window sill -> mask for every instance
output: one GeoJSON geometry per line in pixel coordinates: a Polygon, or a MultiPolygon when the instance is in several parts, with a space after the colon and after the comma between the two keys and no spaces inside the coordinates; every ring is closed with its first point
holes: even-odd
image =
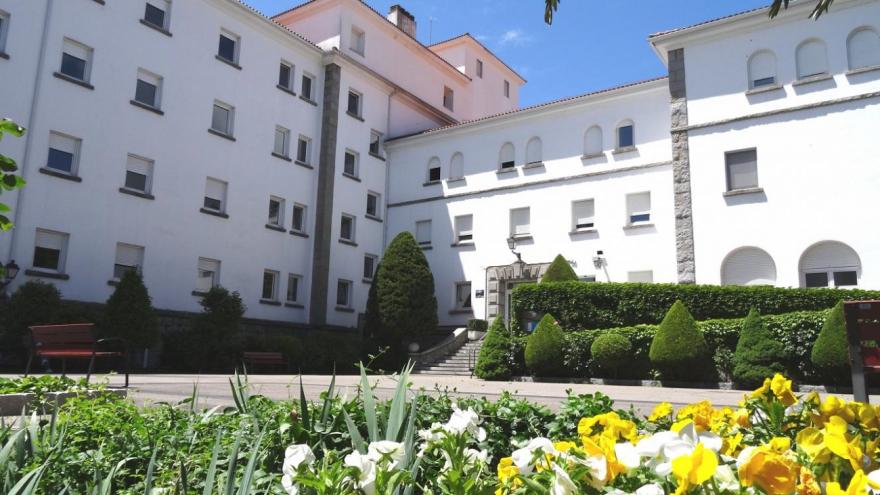
{"type": "Polygon", "coordinates": [[[454,183],[462,182],[466,179],[463,177],[458,177],[454,178],[450,178],[446,179],[447,184],[454,183]]]}
{"type": "Polygon", "coordinates": [[[451,315],[468,314],[473,314],[473,309],[471,308],[462,308],[458,309],[452,309],[447,312],[451,315]]]}
{"type": "Polygon", "coordinates": [[[82,178],[78,176],[63,172],[59,171],[46,167],[41,167],[39,170],[40,173],[51,176],[75,182],[82,182],[82,178]]]}
{"type": "Polygon", "coordinates": [[[119,285],[120,281],[119,279],[111,279],[107,281],[107,285],[109,286],[116,287],[119,285]]]}
{"type": "Polygon", "coordinates": [[[164,112],[158,108],[149,105],[135,100],[130,100],[130,104],[137,107],[154,113],[161,116],[164,115],[164,112]]]}
{"type": "Polygon", "coordinates": [[[271,156],[275,157],[288,162],[290,162],[293,160],[289,157],[281,154],[279,154],[275,152],[271,152],[271,156]]]}
{"type": "Polygon", "coordinates": [[[354,309],[350,307],[344,306],[335,306],[335,311],[350,313],[354,313],[354,309]]]}
{"type": "Polygon", "coordinates": [[[275,87],[283,92],[295,97],[297,95],[294,91],[287,87],[277,84],[275,87]]]}
{"type": "Polygon", "coordinates": [[[655,226],[653,222],[646,222],[642,223],[630,224],[624,226],[623,229],[626,230],[636,230],[646,228],[651,228],[655,226]]]}
{"type": "Polygon", "coordinates": [[[271,230],[283,233],[287,232],[285,231],[287,230],[283,227],[278,225],[268,224],[269,223],[265,224],[265,228],[271,230]]]}
{"type": "Polygon", "coordinates": [[[234,62],[224,58],[219,55],[215,55],[215,58],[220,61],[240,71],[242,68],[241,66],[234,62]]]}
{"type": "Polygon", "coordinates": [[[59,72],[54,72],[53,75],[57,78],[71,83],[82,87],[91,90],[95,89],[93,85],[87,82],[67,75],[59,72]]]}
{"type": "Polygon", "coordinates": [[[223,212],[219,212],[217,211],[204,208],[200,208],[200,212],[205,214],[227,219],[229,218],[229,215],[223,212]]]}
{"type": "Polygon", "coordinates": [[[833,79],[832,75],[825,73],[806,77],[795,81],[791,84],[794,87],[802,86],[810,84],[829,80],[833,79]]]}
{"type": "Polygon", "coordinates": [[[472,241],[465,241],[461,242],[452,243],[450,247],[457,248],[475,247],[475,243],[472,241]]]}
{"type": "Polygon", "coordinates": [[[524,168],[522,169],[530,169],[541,168],[545,167],[545,166],[544,162],[540,161],[541,162],[534,162],[528,163],[522,167],[524,168]]]}
{"type": "Polygon", "coordinates": [[[880,65],[875,65],[871,66],[848,70],[845,74],[846,76],[850,76],[867,73],[876,71],[880,71],[880,65]]]}
{"type": "Polygon", "coordinates": [[[373,215],[367,214],[365,214],[365,218],[374,221],[381,223],[383,223],[383,219],[379,217],[373,215]]]}
{"type": "Polygon", "coordinates": [[[533,238],[531,234],[521,234],[517,235],[512,235],[513,238],[518,241],[526,241],[533,240],[533,238]]]}
{"type": "Polygon", "coordinates": [[[304,309],[304,305],[299,303],[290,302],[286,302],[285,301],[284,306],[288,308],[300,309],[304,309]]]}
{"type": "Polygon", "coordinates": [[[230,141],[235,142],[236,140],[232,135],[228,134],[209,128],[208,130],[209,134],[210,134],[226,139],[230,141]]]}
{"type": "Polygon", "coordinates": [[[295,160],[294,162],[295,164],[303,167],[309,169],[313,169],[315,168],[311,165],[305,162],[303,162],[299,160],[295,160]]]}
{"type": "Polygon", "coordinates": [[[308,234],[304,232],[294,230],[290,230],[289,233],[291,235],[300,237],[305,238],[309,238],[308,234]]]}
{"type": "Polygon", "coordinates": [[[749,188],[737,189],[723,192],[723,197],[730,197],[742,195],[763,193],[764,192],[763,188],[759,187],[749,188]]]}
{"type": "Polygon", "coordinates": [[[598,232],[598,230],[594,228],[591,228],[587,229],[583,229],[570,231],[569,234],[571,236],[585,234],[594,234],[598,232]]]}
{"type": "Polygon", "coordinates": [[[372,284],[374,280],[374,279],[363,278],[362,281],[362,283],[367,284],[372,284]]]}
{"type": "Polygon", "coordinates": [[[25,275],[30,276],[36,277],[53,279],[60,280],[68,280],[71,278],[68,274],[56,272],[46,271],[38,269],[25,269],[25,275]]]}
{"type": "Polygon", "coordinates": [[[279,306],[279,308],[282,304],[280,301],[260,298],[262,299],[259,299],[259,303],[261,304],[273,306],[279,306]]]}
{"type": "Polygon", "coordinates": [[[581,160],[588,160],[605,156],[605,152],[596,152],[598,153],[585,154],[581,156],[581,160]]]}
{"type": "Polygon", "coordinates": [[[193,290],[191,293],[191,295],[199,297],[204,297],[209,293],[205,291],[193,290]]]}
{"type": "Polygon", "coordinates": [[[355,242],[350,240],[340,238],[338,241],[341,244],[357,247],[359,245],[355,242]]]}
{"type": "Polygon", "coordinates": [[[516,166],[512,167],[500,169],[497,169],[495,172],[496,175],[501,175],[513,173],[516,174],[517,170],[516,166]]]}
{"type": "Polygon", "coordinates": [[[425,181],[427,182],[423,183],[423,187],[428,187],[442,184],[442,182],[441,180],[437,180],[435,181],[425,181]]]}
{"type": "Polygon", "coordinates": [[[434,247],[430,244],[420,244],[419,246],[421,250],[425,251],[428,250],[432,250],[433,248],[434,247]]]}
{"type": "Polygon", "coordinates": [[[361,179],[356,176],[344,172],[343,171],[342,176],[348,178],[357,182],[361,182],[361,179]]]}
{"type": "Polygon", "coordinates": [[[361,122],[364,122],[364,118],[357,114],[347,111],[346,113],[348,116],[353,118],[361,122]]]}
{"type": "Polygon", "coordinates": [[[776,84],[772,84],[774,85],[762,86],[750,89],[745,92],[746,96],[750,96],[760,94],[771,92],[783,89],[782,85],[776,84]]]}
{"type": "Polygon", "coordinates": [[[144,19],[140,19],[140,23],[145,26],[157,31],[169,37],[172,37],[172,33],[166,29],[160,26],[154,24],[144,19]]]}
{"type": "Polygon", "coordinates": [[[140,191],[130,189],[123,187],[121,187],[117,190],[121,193],[137,197],[150,200],[155,200],[155,197],[151,194],[140,191]]]}
{"type": "Polygon", "coordinates": [[[309,98],[303,97],[305,96],[300,95],[299,98],[304,101],[312,105],[317,107],[318,105],[319,104],[315,101],[309,98]]]}
{"type": "Polygon", "coordinates": [[[10,58],[9,54],[5,52],[1,51],[0,52],[0,59],[4,59],[9,60],[10,58]]]}
{"type": "Polygon", "coordinates": [[[615,155],[623,154],[637,151],[637,147],[635,146],[628,146],[626,147],[618,148],[612,151],[612,154],[615,155]]]}
{"type": "Polygon", "coordinates": [[[371,152],[367,153],[372,157],[380,160],[384,162],[385,160],[386,162],[386,158],[376,153],[371,152]]]}

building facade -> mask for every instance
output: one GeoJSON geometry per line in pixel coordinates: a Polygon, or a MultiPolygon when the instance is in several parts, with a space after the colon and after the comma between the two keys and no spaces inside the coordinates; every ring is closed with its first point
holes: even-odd
{"type": "Polygon", "coordinates": [[[795,3],[772,22],[761,9],[649,36],[649,44],[668,68],[667,76],[521,109],[517,95],[525,80],[469,34],[426,47],[416,39],[416,19],[399,5],[384,16],[358,0],[313,0],[269,18],[235,0],[0,0],[0,112],[29,128],[25,138],[2,140],[0,150],[18,161],[28,187],[6,196],[17,227],[0,237],[0,259],[15,259],[24,270],[11,286],[36,278],[54,283],[68,299],[104,302],[124,270],[140,269],[157,308],[198,312],[201,294],[216,284],[241,292],[251,318],[338,327],[358,326],[377,263],[388,241],[401,231],[413,231],[433,270],[441,325],[460,325],[468,319],[508,315],[511,288],[536,280],[556,254],[562,254],[584,280],[880,288],[880,241],[871,228],[870,213],[880,208],[877,131],[880,126],[880,22],[880,0],[840,0],[819,21],[808,20],[809,2],[795,3]]]}

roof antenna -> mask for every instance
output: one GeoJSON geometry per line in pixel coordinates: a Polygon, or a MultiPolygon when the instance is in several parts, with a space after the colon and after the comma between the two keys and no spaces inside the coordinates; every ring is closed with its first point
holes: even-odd
{"type": "Polygon", "coordinates": [[[432,44],[433,23],[435,19],[433,16],[429,16],[429,45],[432,44]]]}

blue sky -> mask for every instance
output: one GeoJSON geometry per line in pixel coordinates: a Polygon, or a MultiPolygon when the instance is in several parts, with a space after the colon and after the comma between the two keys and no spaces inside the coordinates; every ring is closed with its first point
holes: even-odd
{"type": "MultiPolygon", "coordinates": [[[[645,40],[650,33],[687,25],[768,4],[770,0],[562,0],[552,27],[543,23],[544,0],[367,0],[368,4],[384,14],[392,4],[399,3],[416,17],[419,40],[425,43],[441,41],[468,31],[478,38],[528,81],[521,91],[521,107],[666,74],[663,66],[645,40]]],[[[303,2],[299,0],[246,0],[249,4],[269,16],[303,2]]]]}

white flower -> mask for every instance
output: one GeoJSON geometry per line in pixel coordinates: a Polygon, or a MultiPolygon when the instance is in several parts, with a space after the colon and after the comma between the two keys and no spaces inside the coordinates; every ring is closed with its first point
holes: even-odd
{"type": "Polygon", "coordinates": [[[285,457],[282,468],[282,473],[292,477],[296,475],[296,472],[302,464],[311,465],[313,461],[314,463],[315,457],[310,447],[305,444],[290,445],[285,452],[285,457]]]}
{"type": "Polygon", "coordinates": [[[598,455],[600,456],[593,456],[589,457],[584,460],[579,462],[589,468],[591,477],[590,484],[597,489],[601,489],[605,482],[605,478],[607,477],[607,461],[604,456],[598,455]]]}
{"type": "Polygon", "coordinates": [[[722,447],[723,440],[717,435],[711,432],[704,432],[698,433],[693,423],[689,423],[678,432],[666,431],[658,432],[650,437],[640,440],[634,449],[639,456],[651,459],[647,464],[658,476],[668,476],[672,469],[672,460],[682,456],[691,454],[698,443],[702,443],[705,448],[717,453],[722,447]]]}
{"type": "Polygon", "coordinates": [[[385,440],[381,441],[371,442],[368,447],[367,457],[378,465],[384,460],[388,460],[387,470],[395,469],[404,456],[404,447],[402,443],[385,440]]]}
{"type": "Polygon", "coordinates": [[[577,487],[573,482],[566,471],[561,468],[557,464],[553,464],[553,470],[555,475],[553,483],[550,489],[550,495],[569,495],[577,493],[577,487]]]}
{"type": "Polygon", "coordinates": [[[350,454],[346,455],[344,459],[345,466],[353,467],[359,470],[359,476],[357,480],[357,486],[361,489],[368,495],[372,495],[375,491],[376,463],[367,455],[362,454],[357,451],[355,451],[350,454]]]}
{"type": "Polygon", "coordinates": [[[723,492],[733,491],[734,492],[739,491],[740,487],[740,484],[732,468],[726,464],[720,464],[716,469],[714,477],[718,485],[718,488],[723,492]]]}
{"type": "Polygon", "coordinates": [[[659,484],[655,483],[649,483],[644,485],[637,489],[634,493],[636,495],[664,495],[665,493],[664,489],[659,484]]]}
{"type": "Polygon", "coordinates": [[[418,434],[421,440],[426,443],[429,444],[441,441],[444,436],[443,434],[444,428],[442,424],[438,422],[434,422],[430,428],[424,430],[420,430],[418,434]]]}
{"type": "Polygon", "coordinates": [[[556,455],[558,454],[553,445],[552,441],[546,438],[541,437],[530,440],[526,447],[516,450],[511,455],[512,459],[514,463],[519,469],[521,473],[527,474],[531,473],[534,466],[533,462],[536,450],[540,450],[544,454],[549,454],[556,455]]]}
{"type": "Polygon", "coordinates": [[[294,482],[292,477],[286,474],[284,474],[281,479],[282,487],[287,495],[299,495],[299,488],[294,482]]]}
{"type": "MultiPolygon", "coordinates": [[[[880,470],[875,470],[867,474],[868,480],[876,484],[880,484],[880,470]]],[[[876,495],[880,494],[880,490],[875,489],[868,485],[868,490],[872,495],[876,495]]]]}
{"type": "Polygon", "coordinates": [[[486,464],[488,457],[488,452],[485,450],[478,450],[470,448],[467,448],[464,453],[465,458],[469,464],[474,464],[481,463],[486,464]]]}
{"type": "Polygon", "coordinates": [[[463,411],[453,404],[453,412],[449,420],[444,427],[444,430],[452,434],[459,434],[468,433],[474,437],[478,442],[484,441],[486,437],[486,433],[484,429],[478,426],[481,421],[478,414],[470,407],[463,411]]]}
{"type": "Polygon", "coordinates": [[[624,465],[628,469],[634,469],[640,466],[641,462],[640,457],[634,445],[628,442],[623,442],[615,445],[615,455],[620,463],[624,465]]]}

